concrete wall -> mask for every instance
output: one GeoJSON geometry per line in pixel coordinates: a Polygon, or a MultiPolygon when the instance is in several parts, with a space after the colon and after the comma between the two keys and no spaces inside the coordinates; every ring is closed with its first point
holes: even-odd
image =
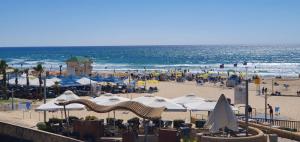
{"type": "Polygon", "coordinates": [[[50,133],[43,131],[23,127],[8,123],[2,122],[0,120],[0,135],[4,135],[8,137],[13,137],[17,139],[21,139],[26,141],[39,142],[78,142],[82,142],[82,141],[56,134],[50,133]]]}
{"type": "Polygon", "coordinates": [[[249,127],[249,132],[255,135],[247,137],[232,137],[228,138],[222,137],[203,136],[198,137],[198,142],[267,142],[267,138],[268,137],[264,136],[264,133],[258,129],[251,127],[249,127]]]}

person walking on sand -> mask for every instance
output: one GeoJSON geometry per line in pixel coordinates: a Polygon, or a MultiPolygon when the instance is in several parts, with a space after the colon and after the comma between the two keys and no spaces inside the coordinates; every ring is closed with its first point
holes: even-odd
{"type": "Polygon", "coordinates": [[[262,92],[261,90],[262,94],[263,95],[264,95],[264,91],[265,91],[264,87],[262,87],[262,92]]]}
{"type": "Polygon", "coordinates": [[[273,107],[269,104],[267,104],[268,106],[269,111],[270,119],[273,119],[273,107]]]}
{"type": "Polygon", "coordinates": [[[265,91],[265,94],[267,94],[268,90],[266,87],[264,91],[265,91]]]}

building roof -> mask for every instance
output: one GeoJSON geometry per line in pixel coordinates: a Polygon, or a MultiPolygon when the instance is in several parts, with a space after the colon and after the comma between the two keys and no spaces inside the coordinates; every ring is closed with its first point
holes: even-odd
{"type": "Polygon", "coordinates": [[[81,56],[73,56],[66,61],[67,62],[73,62],[86,63],[91,62],[93,61],[89,58],[81,56]]]}

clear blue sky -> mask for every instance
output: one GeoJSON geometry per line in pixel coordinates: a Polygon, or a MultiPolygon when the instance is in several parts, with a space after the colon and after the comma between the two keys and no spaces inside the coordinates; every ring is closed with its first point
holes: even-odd
{"type": "Polygon", "coordinates": [[[176,44],[300,44],[300,0],[0,0],[0,46],[45,46],[74,45],[131,45],[176,44]]]}

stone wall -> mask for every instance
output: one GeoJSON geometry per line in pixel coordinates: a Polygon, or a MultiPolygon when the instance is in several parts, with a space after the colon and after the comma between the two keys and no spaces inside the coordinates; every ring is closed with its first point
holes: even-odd
{"type": "Polygon", "coordinates": [[[60,135],[55,134],[43,131],[27,128],[12,124],[3,122],[0,121],[0,135],[3,135],[7,137],[13,137],[17,139],[21,139],[25,141],[40,142],[40,141],[47,142],[82,142],[82,141],[67,137],[60,135]]]}

